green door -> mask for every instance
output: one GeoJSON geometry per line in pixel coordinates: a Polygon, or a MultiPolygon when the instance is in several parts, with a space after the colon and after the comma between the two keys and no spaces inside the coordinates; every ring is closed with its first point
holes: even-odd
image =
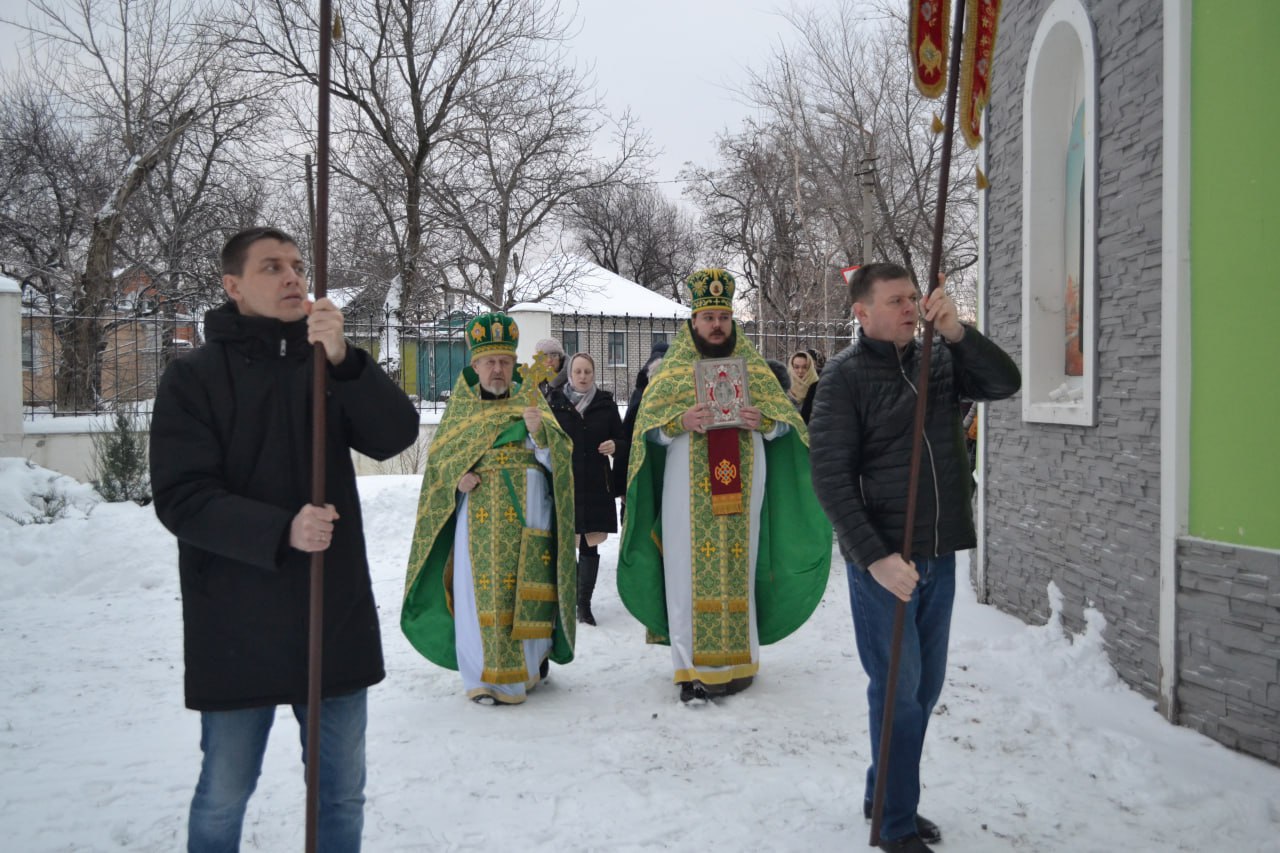
{"type": "Polygon", "coordinates": [[[436,340],[423,342],[418,352],[418,375],[419,395],[425,401],[434,401],[447,399],[447,394],[452,388],[465,364],[467,355],[465,342],[458,340],[436,340]]]}

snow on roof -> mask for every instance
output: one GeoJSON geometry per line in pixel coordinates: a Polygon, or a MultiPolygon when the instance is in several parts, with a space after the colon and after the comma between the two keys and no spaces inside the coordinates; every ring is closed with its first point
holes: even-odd
{"type": "Polygon", "coordinates": [[[16,293],[21,291],[21,287],[18,281],[8,277],[0,276],[0,292],[12,292],[16,293]]]}
{"type": "Polygon", "coordinates": [[[341,288],[326,288],[326,295],[339,310],[344,310],[349,304],[363,289],[363,287],[345,287],[341,288]]]}
{"type": "Polygon", "coordinates": [[[689,317],[689,308],[582,258],[569,255],[555,256],[522,276],[516,283],[515,291],[526,299],[550,285],[557,285],[555,291],[539,302],[554,312],[633,317],[689,317]]]}

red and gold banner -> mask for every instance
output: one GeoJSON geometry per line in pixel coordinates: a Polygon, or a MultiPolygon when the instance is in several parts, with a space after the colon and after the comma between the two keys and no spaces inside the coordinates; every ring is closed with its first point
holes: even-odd
{"type": "Polygon", "coordinates": [[[938,98],[944,90],[946,83],[949,38],[950,0],[910,0],[910,47],[916,87],[927,98],[938,98]]]}
{"type": "Polygon", "coordinates": [[[713,515],[737,514],[743,512],[741,469],[741,456],[739,442],[740,429],[735,428],[721,428],[707,431],[710,486],[713,515]]]}
{"type": "Polygon", "coordinates": [[[962,50],[960,88],[960,127],[969,148],[976,148],[981,142],[981,113],[989,101],[993,58],[997,34],[1001,0],[968,0],[962,50]]]}

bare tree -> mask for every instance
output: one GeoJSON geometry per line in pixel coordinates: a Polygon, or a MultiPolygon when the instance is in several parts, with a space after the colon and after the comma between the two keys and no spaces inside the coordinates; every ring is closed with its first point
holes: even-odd
{"type": "Polygon", "coordinates": [[[504,309],[518,301],[539,301],[549,295],[543,287],[524,290],[519,279],[520,256],[540,239],[548,240],[558,229],[575,195],[625,181],[647,156],[645,137],[625,115],[615,128],[616,155],[606,161],[595,153],[596,139],[608,121],[574,68],[556,65],[545,58],[531,60],[502,86],[491,87],[481,98],[468,100],[467,120],[432,159],[433,173],[426,192],[438,232],[455,234],[455,251],[441,258],[445,291],[467,301],[504,309]]]}
{"type": "Polygon", "coordinates": [[[186,132],[148,174],[128,212],[118,248],[121,260],[146,273],[158,302],[171,310],[180,303],[193,309],[209,306],[223,299],[218,254],[227,234],[260,221],[268,191],[247,138],[266,119],[266,101],[248,101],[212,110],[186,132]]]}
{"type": "Polygon", "coordinates": [[[599,265],[655,291],[669,294],[676,302],[681,300],[681,283],[704,253],[698,223],[678,203],[671,200],[653,182],[626,185],[612,184],[596,187],[576,195],[568,220],[576,247],[599,265]]]}
{"type": "Polygon", "coordinates": [[[91,212],[99,208],[108,190],[106,176],[89,143],[60,110],[52,92],[29,81],[9,80],[0,94],[0,266],[4,273],[20,280],[27,295],[51,312],[67,307],[69,286],[79,265],[84,236],[88,231],[91,212]]]}
{"type": "Polygon", "coordinates": [[[24,70],[38,90],[44,91],[65,131],[100,170],[96,210],[79,209],[84,229],[69,235],[57,285],[55,329],[61,352],[55,381],[58,406],[76,411],[93,410],[97,402],[103,327],[96,317],[102,307],[114,301],[116,252],[133,201],[157,167],[172,155],[184,137],[216,111],[232,109],[250,96],[242,86],[230,84],[235,71],[223,62],[219,44],[207,38],[201,27],[203,10],[168,0],[77,0],[65,4],[31,0],[32,21],[21,23],[44,53],[43,61],[34,61],[24,70]]]}
{"type": "Polygon", "coordinates": [[[695,167],[685,172],[689,182],[686,192],[702,211],[702,222],[711,248],[727,258],[736,258],[742,269],[742,294],[756,299],[756,320],[798,319],[805,310],[799,299],[807,278],[802,217],[795,191],[795,153],[788,131],[780,125],[760,125],[748,119],[742,132],[718,137],[719,165],[711,168],[695,167]]]}
{"type": "MultiPolygon", "coordinates": [[[[758,289],[772,318],[780,302],[799,310],[845,313],[847,304],[838,270],[849,264],[885,259],[903,264],[917,281],[927,265],[934,216],[941,137],[931,130],[932,112],[940,106],[921,97],[913,86],[901,9],[886,4],[870,17],[856,0],[843,0],[831,6],[786,13],[797,43],[776,50],[766,66],[755,71],[745,93],[764,117],[748,123],[737,143],[722,147],[719,167],[700,170],[692,192],[722,245],[740,255],[752,286],[758,289]],[[730,226],[734,214],[745,220],[736,230],[730,226]],[[758,168],[766,151],[770,168],[758,168]],[[792,220],[779,215],[790,208],[792,220]]],[[[964,313],[972,313],[973,286],[965,271],[976,262],[976,197],[972,177],[973,154],[958,146],[953,155],[953,175],[944,242],[943,270],[951,277],[949,288],[964,313]]]]}
{"type": "MultiPolygon", "coordinates": [[[[333,170],[372,198],[383,225],[383,240],[396,257],[400,306],[421,307],[444,285],[499,305],[519,247],[547,217],[535,211],[559,204],[558,191],[541,189],[555,181],[553,170],[538,166],[552,153],[578,151],[578,128],[564,136],[564,121],[578,121],[580,83],[549,50],[565,38],[568,22],[558,3],[532,0],[376,0],[341,8],[343,35],[335,45],[333,72],[333,170]],[[554,84],[564,88],[558,99],[552,97],[554,84]]],[[[244,32],[233,40],[245,64],[280,83],[316,84],[317,20],[312,3],[301,0],[239,0],[228,30],[247,22],[244,32]]],[[[308,110],[300,110],[296,130],[313,132],[308,110]]]]}

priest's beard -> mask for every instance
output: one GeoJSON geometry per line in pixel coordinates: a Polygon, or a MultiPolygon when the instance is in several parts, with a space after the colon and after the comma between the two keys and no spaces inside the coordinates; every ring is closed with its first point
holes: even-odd
{"type": "Polygon", "coordinates": [[[731,356],[736,346],[736,323],[732,326],[729,334],[723,343],[715,344],[702,337],[694,326],[690,322],[690,329],[695,346],[699,354],[705,358],[725,358],[731,356]]]}

